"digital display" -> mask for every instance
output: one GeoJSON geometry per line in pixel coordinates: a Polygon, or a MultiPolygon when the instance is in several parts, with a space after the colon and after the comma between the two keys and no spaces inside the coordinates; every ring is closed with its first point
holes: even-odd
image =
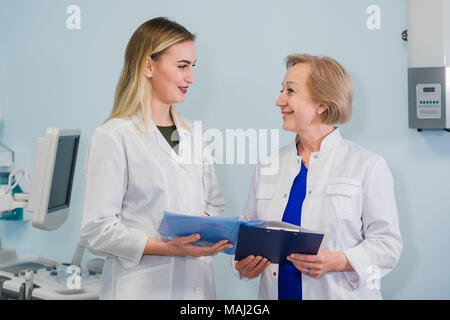
{"type": "Polygon", "coordinates": [[[74,173],[77,150],[78,150],[79,136],[64,136],[59,138],[55,162],[54,167],[54,171],[48,207],[48,213],[50,213],[63,208],[69,207],[71,194],[73,177],[74,173]]]}
{"type": "Polygon", "coordinates": [[[435,88],[433,87],[424,87],[423,90],[423,92],[429,93],[433,93],[435,92],[435,88]]]}

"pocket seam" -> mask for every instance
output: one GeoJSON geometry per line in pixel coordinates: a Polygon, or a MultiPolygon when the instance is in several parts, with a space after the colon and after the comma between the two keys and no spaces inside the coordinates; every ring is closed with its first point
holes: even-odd
{"type": "Polygon", "coordinates": [[[334,195],[351,197],[359,195],[361,192],[361,183],[359,180],[350,178],[332,178],[327,180],[328,182],[325,191],[327,195],[332,196],[334,195]]]}
{"type": "Polygon", "coordinates": [[[262,184],[260,184],[257,189],[256,194],[255,196],[257,200],[263,200],[267,199],[268,200],[273,199],[276,189],[275,188],[268,185],[262,184]]]}

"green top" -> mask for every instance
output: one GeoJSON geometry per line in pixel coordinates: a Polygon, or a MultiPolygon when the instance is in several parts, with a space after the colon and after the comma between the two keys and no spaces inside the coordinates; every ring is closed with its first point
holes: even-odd
{"type": "Polygon", "coordinates": [[[174,125],[170,126],[157,126],[157,127],[166,140],[175,152],[178,153],[178,146],[180,138],[176,127],[177,126],[174,125]]]}

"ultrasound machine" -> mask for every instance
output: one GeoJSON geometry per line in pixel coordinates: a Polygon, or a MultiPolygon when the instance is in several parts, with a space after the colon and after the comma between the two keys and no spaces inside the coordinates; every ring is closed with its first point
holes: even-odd
{"type": "MultiPolygon", "coordinates": [[[[0,189],[0,215],[16,208],[25,208],[32,213],[32,227],[44,230],[54,230],[60,227],[68,218],[73,180],[80,136],[80,129],[48,128],[45,137],[38,140],[33,172],[30,184],[30,193],[17,193],[13,195],[11,191],[20,180],[15,180],[14,176],[21,174],[29,180],[25,170],[21,169],[14,170],[9,176],[8,186],[0,189]]],[[[95,258],[90,260],[85,268],[80,266],[84,250],[82,244],[78,245],[71,263],[62,263],[39,257],[19,258],[14,249],[2,248],[0,239],[0,299],[37,300],[48,300],[53,299],[62,300],[75,299],[79,300],[98,299],[100,289],[103,260],[95,258]]]]}

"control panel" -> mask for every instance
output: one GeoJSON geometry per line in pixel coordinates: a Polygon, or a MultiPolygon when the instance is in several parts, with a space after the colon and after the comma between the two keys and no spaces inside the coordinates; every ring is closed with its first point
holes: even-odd
{"type": "Polygon", "coordinates": [[[409,120],[409,128],[415,128],[420,131],[423,129],[444,129],[450,132],[450,67],[427,67],[423,68],[408,68],[408,88],[409,112],[408,116],[409,120]]]}
{"type": "Polygon", "coordinates": [[[62,300],[75,299],[79,300],[98,299],[101,286],[101,273],[74,265],[53,263],[49,264],[45,264],[35,261],[22,261],[22,262],[0,267],[0,299],[35,299],[48,300],[55,299],[62,300]]]}
{"type": "Polygon", "coordinates": [[[416,84],[416,95],[417,117],[419,119],[441,119],[442,98],[441,89],[441,84],[416,84]]]}

